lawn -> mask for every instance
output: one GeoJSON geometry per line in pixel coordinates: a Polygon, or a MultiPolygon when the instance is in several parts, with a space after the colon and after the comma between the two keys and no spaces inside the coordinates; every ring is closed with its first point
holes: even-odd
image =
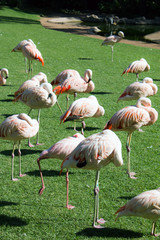
{"type": "MultiPolygon", "coordinates": [[[[143,132],[134,132],[131,144],[131,170],[137,171],[137,180],[129,179],[125,173],[127,165],[127,156],[125,147],[127,136],[126,132],[116,132],[122,143],[122,151],[124,163],[122,167],[118,168],[111,164],[101,170],[100,179],[100,216],[106,219],[105,228],[101,229],[92,229],[94,199],[93,192],[95,177],[95,171],[71,169],[69,173],[70,183],[70,203],[77,207],[70,211],[65,208],[66,194],[65,171],[59,176],[61,161],[57,159],[50,159],[41,161],[42,169],[46,188],[40,197],[38,193],[41,183],[37,161],[42,150],[47,149],[60,139],[74,135],[73,123],[69,122],[60,125],[60,111],[56,105],[51,108],[41,110],[40,140],[44,145],[28,148],[27,140],[22,142],[22,172],[28,175],[17,182],[11,182],[11,160],[12,142],[0,140],[0,181],[1,185],[0,192],[0,238],[4,240],[63,239],[94,239],[154,239],[150,235],[151,223],[148,219],[129,217],[120,218],[116,223],[114,212],[131,198],[146,190],[158,188],[159,184],[160,128],[159,120],[152,126],[145,127],[143,132]]],[[[136,76],[132,74],[120,76],[124,69],[133,61],[144,57],[150,65],[150,72],[140,74],[140,80],[147,76],[152,78],[159,89],[160,83],[159,67],[160,63],[159,57],[160,51],[156,49],[139,47],[120,43],[115,46],[114,53],[114,62],[111,62],[111,49],[101,45],[101,40],[86,37],[47,29],[43,28],[40,24],[38,15],[22,12],[17,9],[10,9],[5,7],[0,9],[0,39],[1,49],[0,53],[1,61],[0,68],[6,67],[9,71],[9,77],[6,85],[1,87],[0,106],[1,110],[0,123],[9,115],[29,112],[29,108],[19,102],[12,102],[13,94],[28,77],[25,71],[25,65],[24,58],[21,53],[10,52],[20,41],[29,38],[33,40],[42,54],[45,64],[43,68],[39,62],[34,62],[33,76],[41,71],[46,74],[50,83],[63,69],[76,69],[82,76],[87,68],[92,69],[95,86],[94,94],[105,110],[105,114],[102,118],[86,119],[85,137],[101,131],[105,124],[116,111],[128,105],[134,105],[136,101],[116,103],[118,98],[127,85],[135,81],[136,76]]],[[[152,105],[159,113],[159,92],[151,98],[152,105]]],[[[19,168],[17,152],[16,151],[15,166],[15,177],[17,177],[19,168]]],[[[65,95],[60,95],[59,103],[65,111],[65,95]]],[[[31,118],[37,118],[37,110],[31,112],[31,118]]],[[[78,94],[78,97],[88,97],[89,94],[78,94]]],[[[159,221],[157,224],[157,232],[160,231],[159,221]]],[[[32,137],[31,142],[35,143],[36,139],[32,137]]],[[[79,132],[81,124],[77,123],[79,132]]],[[[74,97],[70,96],[70,104],[74,97]]]]}

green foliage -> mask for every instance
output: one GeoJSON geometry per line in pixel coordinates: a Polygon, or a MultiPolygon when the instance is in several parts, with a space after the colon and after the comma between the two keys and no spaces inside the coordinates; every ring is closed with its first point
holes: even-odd
{"type": "MultiPolygon", "coordinates": [[[[146,219],[130,217],[122,218],[116,222],[114,214],[119,207],[125,204],[128,199],[144,191],[159,187],[159,161],[160,149],[159,138],[160,132],[159,119],[153,126],[144,127],[144,132],[134,132],[131,145],[131,170],[137,172],[138,180],[132,180],[127,177],[126,172],[127,163],[125,146],[127,137],[126,132],[116,132],[122,143],[122,149],[124,165],[118,168],[110,164],[101,170],[100,179],[100,216],[106,219],[105,229],[92,229],[93,209],[93,191],[95,176],[95,171],[71,169],[69,173],[70,183],[70,202],[77,207],[69,212],[65,207],[66,194],[65,177],[65,171],[59,176],[61,161],[56,159],[49,159],[40,161],[46,188],[42,196],[37,195],[41,185],[38,165],[36,160],[43,149],[47,149],[60,139],[74,134],[73,123],[69,122],[60,125],[59,118],[61,114],[56,105],[51,108],[41,110],[40,141],[45,144],[29,149],[26,141],[22,141],[22,172],[28,175],[17,182],[11,182],[11,160],[12,142],[0,140],[0,181],[1,185],[0,192],[0,223],[1,231],[0,238],[4,240],[8,239],[13,240],[25,239],[29,240],[38,239],[80,239],[98,239],[140,239],[147,240],[154,238],[150,236],[151,222],[146,219]]],[[[105,109],[105,114],[102,118],[86,119],[85,137],[101,131],[105,124],[116,111],[125,106],[135,104],[135,101],[117,103],[117,99],[127,85],[136,80],[135,75],[130,74],[121,77],[122,71],[133,61],[142,57],[146,59],[151,67],[150,71],[140,75],[140,80],[147,76],[152,77],[160,89],[159,66],[159,50],[148,48],[143,48],[120,43],[114,47],[114,63],[111,62],[111,47],[101,47],[101,40],[46,29],[41,26],[36,15],[24,13],[15,9],[3,8],[0,12],[1,18],[0,22],[1,66],[9,69],[9,75],[6,86],[1,86],[0,106],[1,110],[0,123],[9,115],[23,112],[28,113],[29,109],[20,102],[12,103],[13,94],[28,77],[25,71],[24,58],[21,53],[10,52],[20,41],[29,38],[33,40],[42,54],[45,64],[43,68],[39,62],[34,62],[33,76],[41,71],[46,74],[50,83],[62,70],[70,68],[78,70],[82,76],[86,68],[93,69],[93,80],[96,86],[93,93],[97,98],[99,102],[105,109]]],[[[151,98],[152,106],[159,112],[159,93],[151,98]]],[[[65,111],[65,95],[60,95],[59,103],[65,111]]],[[[16,150],[15,165],[15,177],[18,176],[18,155],[16,150]]],[[[37,111],[31,111],[31,118],[37,118],[37,111]]],[[[78,95],[78,97],[88,97],[89,94],[78,95]]],[[[70,104],[73,100],[73,96],[70,96],[70,104]]],[[[78,131],[81,123],[77,123],[78,131]]],[[[35,137],[30,142],[35,143],[35,137]]]]}

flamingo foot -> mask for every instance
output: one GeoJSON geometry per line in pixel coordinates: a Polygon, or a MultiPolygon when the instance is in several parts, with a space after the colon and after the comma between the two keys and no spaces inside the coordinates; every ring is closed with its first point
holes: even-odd
{"type": "Polygon", "coordinates": [[[23,177],[27,175],[25,174],[19,174],[19,177],[23,177]]]}
{"type": "Polygon", "coordinates": [[[105,228],[103,226],[99,225],[97,225],[93,224],[93,228],[100,229],[105,228]]]}
{"type": "Polygon", "coordinates": [[[70,210],[74,208],[75,208],[75,206],[69,205],[67,205],[66,208],[70,210]]]}
{"type": "Polygon", "coordinates": [[[19,179],[17,178],[13,178],[12,181],[19,181],[19,179]]]}
{"type": "Polygon", "coordinates": [[[42,195],[43,192],[45,188],[46,187],[42,187],[39,191],[39,195],[42,195]]]}
{"type": "Polygon", "coordinates": [[[36,143],[36,146],[43,145],[45,144],[43,143],[36,143]]]}
{"type": "Polygon", "coordinates": [[[128,174],[129,178],[133,179],[137,179],[137,177],[135,177],[136,173],[135,172],[131,172],[129,173],[128,174]]]}
{"type": "Polygon", "coordinates": [[[145,132],[141,129],[138,129],[139,132],[145,132]]]}
{"type": "Polygon", "coordinates": [[[160,233],[156,233],[158,234],[151,234],[151,235],[156,237],[160,236],[160,233]]]}
{"type": "Polygon", "coordinates": [[[105,224],[106,221],[102,218],[101,218],[97,220],[97,223],[101,224],[105,224]]]}
{"type": "Polygon", "coordinates": [[[28,143],[28,146],[32,148],[33,146],[34,148],[34,145],[30,143],[28,143]]]}

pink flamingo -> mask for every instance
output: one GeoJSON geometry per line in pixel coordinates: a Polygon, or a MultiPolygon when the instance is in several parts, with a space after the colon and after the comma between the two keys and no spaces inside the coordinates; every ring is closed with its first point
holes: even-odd
{"type": "Polygon", "coordinates": [[[8,78],[9,74],[8,69],[4,68],[0,69],[0,86],[7,84],[6,83],[6,79],[8,78]]]}
{"type": "Polygon", "coordinates": [[[31,78],[32,79],[27,80],[22,84],[21,85],[18,90],[14,93],[15,97],[23,92],[27,89],[34,87],[38,87],[43,83],[48,82],[46,74],[45,74],[41,72],[40,73],[31,78]]]}
{"type": "MultiPolygon", "coordinates": [[[[44,159],[53,158],[64,160],[64,158],[70,154],[81,141],[85,139],[84,136],[79,133],[78,133],[70,137],[70,136],[59,141],[52,146],[48,149],[43,151],[42,152],[37,160],[38,165],[39,167],[42,184],[42,186],[40,190],[39,191],[40,196],[43,192],[45,188],[43,177],[40,165],[40,161],[44,159]]],[[[68,176],[67,174],[66,177],[66,181],[67,183],[68,176]]],[[[68,175],[68,172],[67,173],[68,175]]]]}
{"type": "Polygon", "coordinates": [[[148,126],[153,124],[157,121],[158,117],[158,113],[155,109],[151,107],[151,103],[150,99],[142,97],[137,102],[136,106],[129,106],[122,109],[115,113],[107,123],[104,128],[105,129],[110,129],[114,131],[124,131],[128,132],[128,134],[126,146],[127,151],[128,167],[127,173],[130,178],[136,179],[135,174],[134,172],[130,172],[130,146],[132,134],[135,130],[139,129],[143,126],[148,126]]]}
{"type": "Polygon", "coordinates": [[[139,82],[137,81],[129,85],[124,91],[118,99],[118,101],[122,100],[126,101],[133,100],[137,100],[142,97],[146,97],[155,95],[157,93],[158,89],[156,84],[154,84],[152,78],[147,77],[145,78],[144,78],[142,82],[139,82]]]}
{"type": "Polygon", "coordinates": [[[21,152],[20,148],[21,144],[21,140],[30,138],[36,135],[39,129],[39,124],[36,119],[31,119],[27,114],[23,113],[19,114],[10,116],[3,121],[0,125],[0,138],[4,139],[5,140],[10,140],[14,142],[13,146],[12,157],[12,169],[11,180],[13,181],[17,181],[18,179],[13,177],[14,173],[14,153],[16,144],[18,141],[18,145],[19,163],[19,176],[22,177],[26,175],[22,174],[21,173],[21,152]]]}
{"type": "Polygon", "coordinates": [[[137,74],[136,75],[136,81],[138,81],[139,75],[142,72],[146,72],[150,70],[150,66],[144,58],[139,59],[141,60],[137,60],[133,62],[123,71],[122,75],[128,73],[126,74],[131,73],[137,74]]]}
{"type": "Polygon", "coordinates": [[[23,53],[24,57],[28,59],[29,63],[29,65],[28,74],[31,71],[32,74],[33,65],[32,67],[32,60],[39,60],[42,64],[43,67],[44,65],[44,61],[42,56],[40,52],[37,48],[33,41],[30,39],[26,40],[24,40],[19,43],[12,51],[12,52],[21,51],[23,53]]]}
{"type": "MultiPolygon", "coordinates": [[[[60,117],[61,121],[61,122],[72,121],[76,121],[80,120],[82,122],[82,126],[81,133],[84,135],[85,122],[84,121],[85,118],[95,117],[99,117],[104,115],[105,111],[103,107],[99,105],[98,101],[96,97],[91,95],[87,98],[81,98],[73,102],[65,113],[60,117]]],[[[74,126],[74,130],[76,130],[75,128],[74,126]]]]}
{"type": "Polygon", "coordinates": [[[125,216],[134,216],[141,217],[145,218],[150,219],[153,221],[152,226],[151,236],[159,236],[160,234],[160,233],[156,234],[155,232],[156,222],[160,216],[160,188],[157,189],[148,191],[146,191],[136,196],[130,200],[115,213],[116,214],[118,214],[116,220],[120,217],[125,216]]]}
{"type": "MultiPolygon", "coordinates": [[[[123,163],[122,154],[121,143],[119,139],[115,133],[109,130],[105,130],[105,131],[95,134],[92,135],[84,140],[74,149],[70,155],[65,158],[61,166],[61,170],[60,174],[62,172],[64,168],[67,168],[67,173],[69,168],[79,168],[91,170],[96,170],[96,178],[94,192],[95,203],[94,210],[94,214],[93,227],[97,228],[101,228],[101,226],[100,225],[96,225],[96,223],[102,224],[106,223],[104,219],[99,219],[99,183],[98,185],[99,179],[100,169],[110,163],[112,163],[117,167],[122,165],[123,163]]],[[[67,190],[67,208],[71,209],[69,205],[68,207],[68,189],[67,190]]],[[[69,180],[66,181],[69,182],[69,180]]]]}
{"type": "MultiPolygon", "coordinates": [[[[92,71],[89,69],[87,69],[85,73],[85,77],[83,78],[79,77],[81,78],[70,77],[65,80],[59,85],[54,88],[53,91],[57,95],[64,93],[70,94],[74,94],[74,101],[76,97],[76,93],[89,93],[93,91],[95,87],[95,86],[92,80],[91,82],[92,75],[92,71]]],[[[68,95],[67,97],[67,109],[68,107],[68,95]]]]}
{"type": "Polygon", "coordinates": [[[114,44],[115,44],[121,41],[124,37],[124,33],[121,31],[119,31],[118,33],[118,37],[117,35],[111,35],[105,38],[105,39],[102,43],[102,45],[106,45],[109,46],[107,45],[111,46],[112,52],[112,63],[113,61],[113,49],[114,51],[113,47],[114,49],[114,44]]]}
{"type": "MultiPolygon", "coordinates": [[[[48,108],[54,106],[55,103],[57,103],[57,99],[56,95],[52,92],[52,87],[50,83],[44,83],[39,87],[35,87],[27,89],[16,97],[13,101],[15,102],[19,100],[31,108],[28,114],[30,114],[31,110],[34,109],[38,109],[38,121],[40,124],[40,109],[44,108],[48,108]]],[[[37,135],[37,140],[36,145],[39,145],[39,131],[37,135]]],[[[29,146],[31,147],[33,146],[29,141],[29,146]]]]}

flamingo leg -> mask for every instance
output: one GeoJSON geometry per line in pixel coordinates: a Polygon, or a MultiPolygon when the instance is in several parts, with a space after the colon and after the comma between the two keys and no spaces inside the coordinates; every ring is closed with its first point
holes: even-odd
{"type": "Polygon", "coordinates": [[[11,158],[12,159],[11,163],[12,161],[12,167],[11,180],[14,181],[18,181],[18,179],[13,177],[14,173],[14,158],[15,154],[14,156],[15,146],[16,145],[14,142],[13,147],[11,158]]]}
{"type": "Polygon", "coordinates": [[[18,146],[18,150],[19,160],[19,176],[22,177],[26,176],[26,174],[22,174],[21,171],[21,152],[20,148],[21,144],[19,140],[18,146]]]}
{"type": "Polygon", "coordinates": [[[67,168],[66,177],[66,185],[67,193],[66,204],[66,208],[70,210],[74,208],[75,206],[70,205],[68,204],[69,198],[69,179],[68,174],[68,170],[67,168]]]}
{"type": "MultiPolygon", "coordinates": [[[[35,145],[31,144],[30,139],[29,137],[28,142],[28,146],[31,147],[35,147],[33,146],[35,145]]],[[[31,113],[32,109],[33,108],[31,108],[28,113],[28,115],[31,113]]]]}
{"type": "Polygon", "coordinates": [[[27,67],[27,58],[26,57],[24,58],[25,64],[25,72],[27,73],[28,72],[27,67]]]}
{"type": "Polygon", "coordinates": [[[112,63],[113,61],[113,46],[111,46],[112,54],[112,63]]]}
{"type": "Polygon", "coordinates": [[[58,100],[56,103],[62,114],[63,114],[63,112],[58,102],[58,100]]]}
{"type": "Polygon", "coordinates": [[[85,122],[83,120],[82,123],[81,134],[84,135],[84,130],[86,126],[85,122]]]}
{"type": "Polygon", "coordinates": [[[74,131],[78,131],[76,129],[76,121],[74,121],[74,131]]]}
{"type": "Polygon", "coordinates": [[[66,98],[67,106],[66,104],[67,108],[68,109],[69,96],[69,94],[67,94],[66,98]]]}
{"type": "Polygon", "coordinates": [[[100,225],[96,225],[96,223],[103,224],[106,222],[105,220],[101,218],[100,220],[99,217],[99,179],[100,171],[97,171],[96,174],[96,178],[94,192],[94,212],[93,227],[96,228],[104,228],[100,225]]]}
{"type": "Polygon", "coordinates": [[[135,174],[137,173],[133,172],[130,172],[130,154],[131,150],[130,149],[130,145],[131,141],[132,133],[128,133],[127,142],[126,146],[127,152],[127,156],[128,164],[127,173],[130,178],[135,179],[136,179],[135,174]]]}
{"type": "Polygon", "coordinates": [[[74,96],[74,102],[76,100],[77,94],[75,91],[74,96]]]}
{"type": "Polygon", "coordinates": [[[40,159],[37,159],[38,167],[39,165],[40,174],[42,185],[41,190],[40,188],[39,193],[41,196],[45,188],[43,177],[40,165],[40,159]]]}
{"type": "Polygon", "coordinates": [[[156,237],[160,236],[160,233],[157,233],[156,235],[155,230],[156,226],[156,222],[153,222],[152,227],[151,235],[156,237]]]}
{"type": "MultiPolygon", "coordinates": [[[[43,143],[39,143],[39,132],[38,130],[37,136],[36,145],[43,145],[43,143]]],[[[37,120],[39,124],[40,127],[40,110],[42,109],[39,109],[38,112],[38,116],[37,120]]]]}
{"type": "Polygon", "coordinates": [[[139,74],[137,72],[136,76],[136,80],[137,82],[139,78],[139,74]]]}

